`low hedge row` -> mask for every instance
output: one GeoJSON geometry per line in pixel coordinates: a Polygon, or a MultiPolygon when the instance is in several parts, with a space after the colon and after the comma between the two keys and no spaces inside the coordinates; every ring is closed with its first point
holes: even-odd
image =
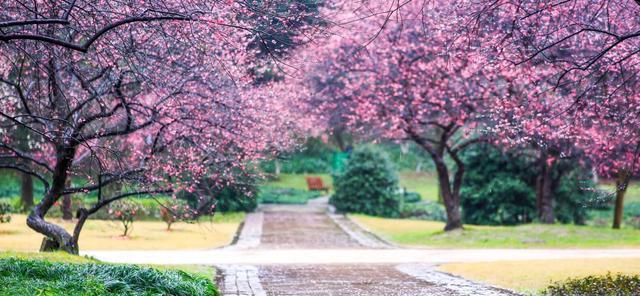
{"type": "Polygon", "coordinates": [[[567,281],[553,284],[548,287],[542,294],[548,296],[579,296],[594,295],[611,296],[624,295],[635,296],[640,295],[640,275],[614,275],[608,274],[601,276],[590,276],[583,278],[571,279],[567,281]]]}
{"type": "Polygon", "coordinates": [[[129,265],[120,265],[96,263],[54,263],[44,260],[33,260],[13,258],[0,259],[0,295],[12,295],[16,296],[27,295],[94,295],[98,296],[121,295],[163,295],[186,296],[215,296],[219,294],[214,284],[209,279],[177,270],[160,270],[152,268],[129,265]]]}

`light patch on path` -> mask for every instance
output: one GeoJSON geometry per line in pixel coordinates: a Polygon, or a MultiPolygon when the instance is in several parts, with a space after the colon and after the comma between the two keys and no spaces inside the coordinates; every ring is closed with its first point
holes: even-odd
{"type": "Polygon", "coordinates": [[[394,247],[381,240],[372,234],[363,229],[347,218],[343,215],[339,214],[327,214],[335,224],[338,225],[341,230],[349,235],[352,239],[356,241],[363,246],[367,248],[378,249],[388,249],[394,247]]]}
{"type": "Polygon", "coordinates": [[[222,273],[222,277],[218,284],[222,295],[229,296],[265,296],[267,295],[260,282],[259,277],[259,271],[257,267],[250,265],[218,265],[216,266],[222,273]]]}
{"type": "Polygon", "coordinates": [[[254,213],[250,213],[245,216],[245,220],[237,240],[235,244],[225,247],[225,249],[247,249],[254,248],[260,245],[262,233],[263,223],[264,216],[262,212],[256,212],[254,213]]]}
{"type": "Polygon", "coordinates": [[[507,296],[520,295],[516,293],[502,289],[500,289],[458,277],[441,272],[435,271],[432,266],[421,264],[404,264],[396,266],[396,269],[401,272],[411,276],[428,282],[453,292],[457,295],[464,296],[507,296]]]}

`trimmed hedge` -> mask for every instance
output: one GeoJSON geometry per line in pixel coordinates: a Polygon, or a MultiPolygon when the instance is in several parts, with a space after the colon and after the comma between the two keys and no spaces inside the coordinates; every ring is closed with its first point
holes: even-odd
{"type": "Polygon", "coordinates": [[[636,295],[640,295],[640,276],[636,275],[614,275],[608,274],[603,276],[589,276],[584,278],[572,279],[565,282],[557,283],[550,285],[543,293],[543,295],[552,296],[575,296],[598,295],[606,296],[611,295],[627,295],[631,296],[636,295]]]}
{"type": "Polygon", "coordinates": [[[144,295],[203,296],[210,296],[219,295],[214,284],[208,279],[177,270],[168,270],[162,271],[152,268],[129,265],[118,265],[95,263],[76,264],[72,263],[53,263],[42,260],[28,260],[13,258],[0,259],[0,295],[91,295],[102,296],[129,295],[133,296],[144,295]]]}

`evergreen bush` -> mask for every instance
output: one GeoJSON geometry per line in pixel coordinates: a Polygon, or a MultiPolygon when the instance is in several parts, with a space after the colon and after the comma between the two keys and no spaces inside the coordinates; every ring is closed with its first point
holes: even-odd
{"type": "Polygon", "coordinates": [[[379,150],[371,146],[362,146],[353,151],[345,166],[345,170],[342,174],[334,176],[334,184],[335,192],[330,201],[335,206],[338,211],[361,213],[371,215],[389,217],[399,217],[400,213],[401,195],[397,193],[398,185],[398,177],[387,156],[379,150]]]}

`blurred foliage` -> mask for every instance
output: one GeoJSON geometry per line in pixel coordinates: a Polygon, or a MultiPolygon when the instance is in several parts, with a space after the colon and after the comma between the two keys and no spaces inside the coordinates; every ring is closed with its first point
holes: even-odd
{"type": "Polygon", "coordinates": [[[134,222],[139,216],[143,216],[146,211],[146,209],[140,205],[132,201],[124,199],[122,199],[111,203],[107,212],[111,220],[115,220],[120,222],[124,229],[123,236],[125,237],[129,234],[134,222]]]}
{"type": "MultiPolygon", "coordinates": [[[[281,155],[278,160],[274,160],[264,161],[260,163],[260,167],[265,173],[272,174],[276,173],[276,164],[280,165],[280,173],[285,174],[325,174],[332,173],[335,168],[334,163],[338,150],[330,144],[324,142],[319,138],[313,137],[308,139],[300,150],[295,152],[281,155]]],[[[433,171],[433,164],[429,156],[425,154],[423,149],[421,149],[412,143],[400,144],[389,142],[377,144],[368,144],[375,146],[380,150],[384,151],[397,170],[402,171],[418,171],[422,172],[427,171],[433,171]]]]}
{"type": "Polygon", "coordinates": [[[256,194],[258,189],[253,185],[240,187],[234,186],[230,186],[220,189],[216,195],[216,211],[225,213],[228,212],[253,212],[257,207],[257,201],[256,194]]]}
{"type": "Polygon", "coordinates": [[[159,209],[159,215],[162,220],[167,224],[167,230],[171,230],[171,225],[178,221],[183,220],[187,221],[194,218],[193,211],[185,200],[173,199],[168,204],[164,204],[164,206],[159,209]]]}
{"type": "Polygon", "coordinates": [[[238,211],[251,212],[257,207],[257,201],[256,197],[257,193],[257,178],[256,173],[250,172],[235,172],[234,180],[224,184],[208,179],[201,180],[194,192],[183,191],[178,193],[176,197],[187,201],[190,207],[196,211],[198,215],[209,215],[218,212],[240,212],[238,211]]]}
{"type": "Polygon", "coordinates": [[[438,203],[430,201],[423,201],[425,202],[410,203],[406,203],[402,204],[400,211],[400,218],[404,218],[424,220],[437,221],[446,221],[446,215],[444,206],[438,203]]]}
{"type": "Polygon", "coordinates": [[[550,296],[571,296],[594,295],[640,295],[640,275],[621,275],[623,274],[614,275],[608,274],[603,276],[589,276],[584,278],[572,279],[564,282],[551,284],[542,294],[550,296]]]}
{"type": "Polygon", "coordinates": [[[463,153],[462,158],[466,167],[466,173],[461,191],[461,203],[463,211],[463,219],[466,223],[482,225],[511,225],[530,222],[536,217],[536,201],[534,185],[535,181],[535,171],[523,158],[519,158],[509,154],[503,153],[499,150],[488,145],[483,145],[468,149],[463,153]]]}
{"type": "Polygon", "coordinates": [[[346,164],[344,173],[334,177],[334,187],[335,192],[330,199],[331,204],[335,206],[338,211],[361,213],[372,215],[388,217],[400,217],[401,194],[398,194],[398,178],[394,169],[386,154],[382,151],[372,146],[362,146],[355,149],[348,160],[346,164]]]}
{"type": "Polygon", "coordinates": [[[416,203],[421,201],[423,199],[422,198],[419,193],[416,192],[404,191],[402,193],[402,199],[404,203],[416,203]]]}
{"type": "Polygon", "coordinates": [[[10,214],[14,211],[14,207],[9,203],[5,201],[0,201],[0,223],[7,223],[11,221],[11,216],[10,214]]]}
{"type": "Polygon", "coordinates": [[[270,204],[306,204],[309,199],[316,198],[322,195],[322,192],[303,190],[305,189],[286,188],[276,187],[262,186],[259,191],[258,198],[261,203],[270,204]]]}
{"type": "Polygon", "coordinates": [[[280,165],[280,173],[287,174],[315,174],[330,173],[332,170],[332,164],[334,149],[320,139],[318,138],[309,138],[300,150],[292,153],[280,155],[279,159],[266,161],[261,162],[260,167],[263,171],[269,174],[276,174],[276,165],[280,165]]]}
{"type": "MultiPolygon", "coordinates": [[[[465,151],[462,157],[466,167],[466,173],[461,192],[461,204],[465,223],[484,225],[512,225],[531,222],[537,218],[535,184],[539,171],[535,162],[525,155],[517,155],[511,151],[504,152],[489,145],[479,145],[465,151]]],[[[564,223],[584,224],[588,217],[588,209],[608,209],[608,199],[603,199],[604,194],[596,189],[597,185],[593,182],[590,169],[579,166],[574,160],[557,160],[553,167],[552,177],[555,181],[553,190],[554,202],[554,211],[557,221],[564,223]]]]}

